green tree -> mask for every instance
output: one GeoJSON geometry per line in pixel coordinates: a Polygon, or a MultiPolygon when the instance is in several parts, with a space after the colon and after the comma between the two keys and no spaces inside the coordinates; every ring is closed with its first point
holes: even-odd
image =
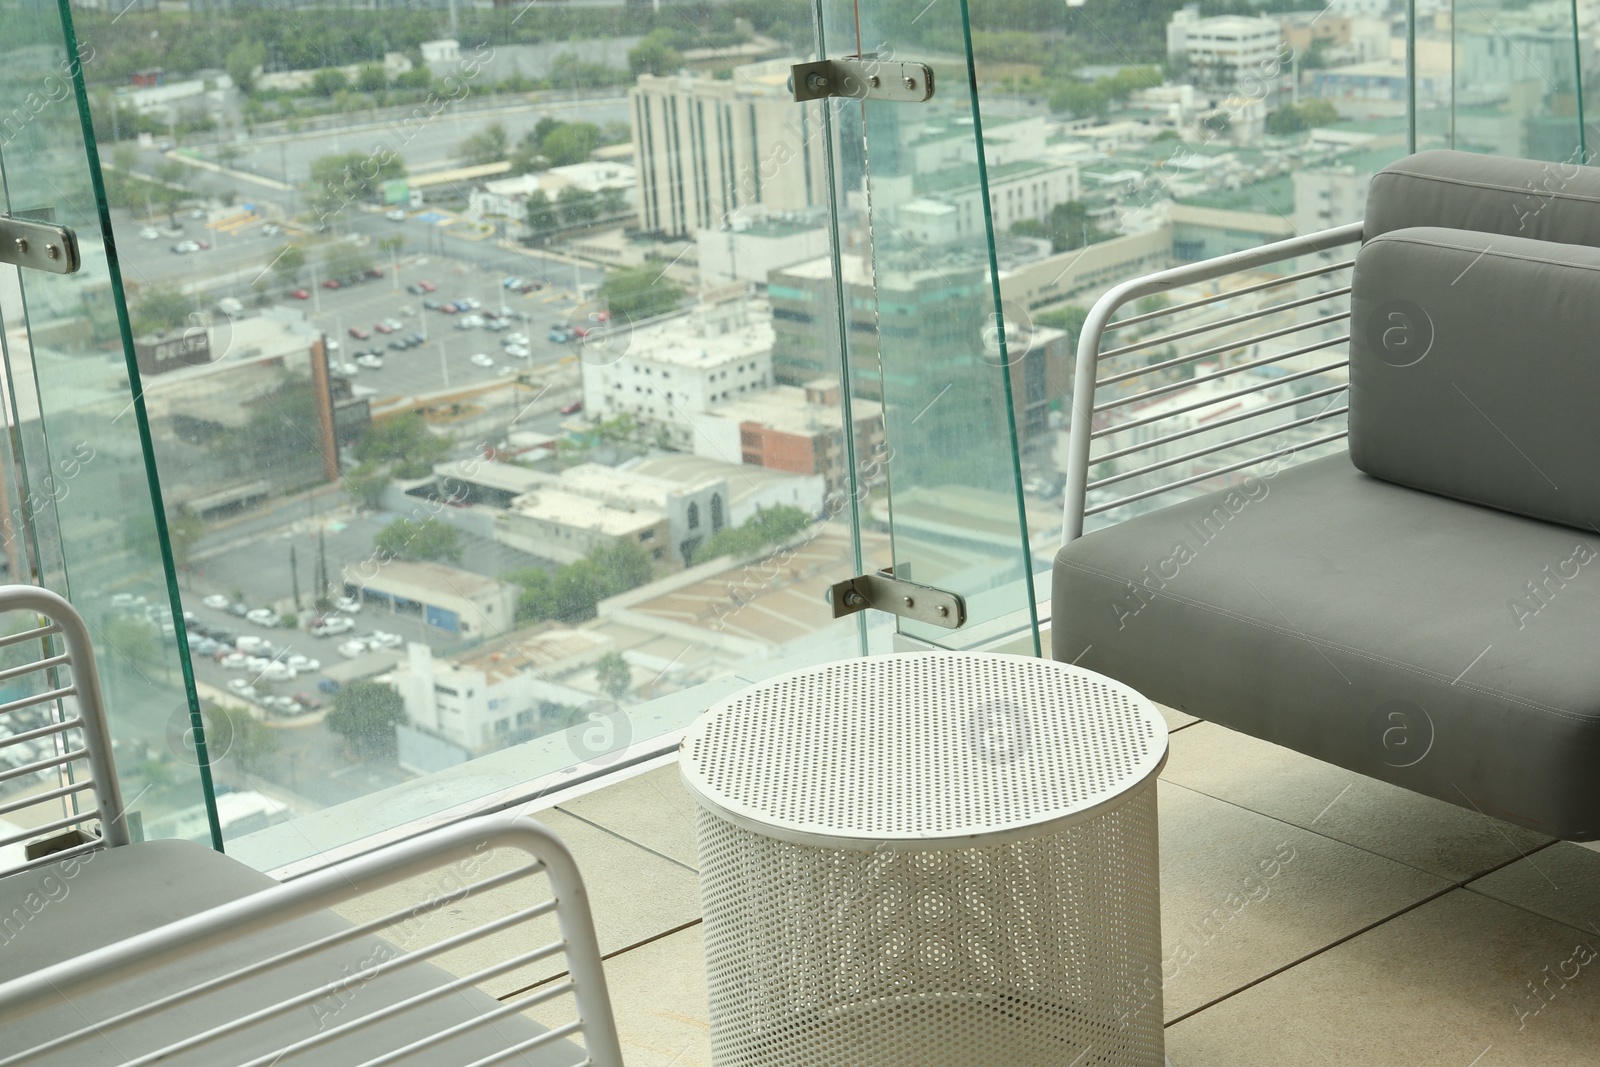
{"type": "Polygon", "coordinates": [[[141,335],[183,327],[193,307],[193,299],[172,285],[159,285],[143,290],[132,311],[132,324],[135,334],[141,335]]]}
{"type": "Polygon", "coordinates": [[[230,78],[241,93],[248,96],[254,91],[258,68],[264,65],[267,59],[267,50],[261,42],[253,40],[242,40],[227,53],[224,65],[230,78]]]}
{"type": "Polygon", "coordinates": [[[624,190],[611,187],[600,190],[598,201],[599,213],[608,217],[622,214],[628,210],[627,197],[624,190]]]}
{"type": "Polygon", "coordinates": [[[1081,201],[1068,201],[1054,205],[1047,217],[1045,227],[1055,252],[1069,251],[1108,239],[1109,235],[1100,230],[1089,218],[1087,208],[1081,201]]]}
{"type": "Polygon", "coordinates": [[[518,622],[529,623],[552,619],[571,624],[594,618],[599,600],[633,589],[650,581],[654,573],[650,557],[634,543],[617,542],[609,546],[598,548],[585,558],[558,568],[553,572],[535,569],[517,571],[507,575],[507,580],[521,587],[515,616],[518,622]]]}
{"type": "Polygon", "coordinates": [[[504,126],[499,123],[493,123],[481,131],[464,138],[459,145],[458,154],[462,162],[468,165],[482,165],[494,163],[507,159],[508,149],[508,138],[504,126]]]}
{"type": "Polygon", "coordinates": [[[358,70],[357,88],[364,92],[373,93],[385,91],[388,86],[387,72],[381,63],[363,64],[358,70]]]}
{"type": "Polygon", "coordinates": [[[611,696],[613,700],[620,700],[632,684],[632,672],[630,666],[620,653],[613,651],[607,653],[596,662],[596,679],[602,690],[611,696]]]}
{"type": "Polygon", "coordinates": [[[666,75],[677,71],[683,66],[683,56],[671,45],[672,33],[662,29],[651,30],[639,44],[628,52],[627,59],[630,73],[635,77],[643,74],[666,75]]]}
{"type": "Polygon", "coordinates": [[[683,289],[665,279],[664,273],[649,265],[637,268],[626,268],[609,273],[600,290],[600,296],[612,313],[636,321],[676,309],[683,298],[683,289]]]}
{"type": "Polygon", "coordinates": [[[725,528],[706,541],[694,555],[693,562],[697,564],[722,556],[741,556],[754,555],[769,547],[785,543],[810,526],[811,518],[804,510],[790,506],[779,506],[760,510],[738,527],[725,528]]]}
{"type": "Polygon", "coordinates": [[[540,141],[540,154],[553,166],[570,165],[587,161],[600,142],[600,132],[596,125],[587,122],[561,123],[540,141]]]}
{"type": "Polygon", "coordinates": [[[418,524],[409,519],[397,519],[380,530],[374,537],[374,550],[381,558],[420,561],[445,560],[458,563],[463,553],[457,532],[453,527],[429,518],[418,524]]]}
{"type": "Polygon", "coordinates": [[[348,89],[350,85],[349,79],[345,73],[340,69],[329,67],[316,71],[312,79],[311,88],[314,93],[327,97],[332,97],[337,93],[348,89]]]}
{"type": "Polygon", "coordinates": [[[246,709],[232,706],[217,705],[205,707],[201,712],[208,740],[224,737],[229,740],[221,758],[235,763],[246,773],[258,772],[279,747],[280,732],[254,719],[246,709]]]}
{"type": "Polygon", "coordinates": [[[408,412],[400,416],[372,423],[357,442],[354,451],[358,463],[391,464],[393,476],[408,479],[428,476],[435,464],[447,457],[451,449],[451,439],[432,434],[420,412],[408,412]]]}
{"type": "Polygon", "coordinates": [[[1075,345],[1088,314],[1088,309],[1078,305],[1068,305],[1063,307],[1037,313],[1034,317],[1035,322],[1042,326],[1065,331],[1069,337],[1069,343],[1075,345]]]}
{"type": "Polygon", "coordinates": [[[298,280],[307,260],[306,253],[301,246],[288,243],[272,261],[272,269],[283,282],[292,284],[298,280]]]}
{"type": "Polygon", "coordinates": [[[529,229],[537,233],[547,232],[556,229],[559,224],[559,217],[555,206],[543,190],[535,190],[527,196],[525,221],[529,229]]]}
{"type": "Polygon", "coordinates": [[[352,200],[373,197],[383,181],[405,177],[404,161],[386,149],[381,149],[371,154],[356,152],[321,157],[311,163],[310,172],[313,205],[322,211],[333,210],[352,200]]]}
{"type": "Polygon", "coordinates": [[[339,241],[324,247],[322,262],[325,276],[340,279],[359,275],[372,266],[372,256],[360,247],[347,241],[339,241]]]}
{"type": "Polygon", "coordinates": [[[174,565],[179,571],[188,571],[191,565],[193,548],[209,527],[203,518],[181,506],[174,511],[167,513],[167,529],[174,565]]]}
{"type": "Polygon", "coordinates": [[[335,694],[333,707],[324,720],[328,729],[343,738],[355,753],[363,757],[391,754],[395,751],[395,727],[409,722],[401,696],[389,686],[374,682],[354,681],[346,684],[335,694]]]}
{"type": "Polygon", "coordinates": [[[588,190],[575,185],[569,185],[561,190],[557,198],[557,205],[563,221],[570,225],[577,225],[594,221],[599,215],[596,194],[588,190]]]}
{"type": "Polygon", "coordinates": [[[1330,125],[1338,121],[1340,117],[1336,107],[1328,101],[1316,99],[1286,106],[1269,113],[1265,121],[1266,133],[1278,136],[1290,135],[1313,127],[1330,125]]]}

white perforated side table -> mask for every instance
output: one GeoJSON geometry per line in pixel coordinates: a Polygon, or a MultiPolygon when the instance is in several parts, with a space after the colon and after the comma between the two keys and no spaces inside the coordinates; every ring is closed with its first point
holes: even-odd
{"type": "Polygon", "coordinates": [[[941,652],[868,657],[795,672],[759,684],[714,706],[685,734],[679,763],[687,789],[695,796],[714,1063],[718,1067],[1106,1067],[1159,1067],[1163,1062],[1156,779],[1166,755],[1167,729],[1156,707],[1125,685],[1070,665],[1025,656],[941,652]]]}

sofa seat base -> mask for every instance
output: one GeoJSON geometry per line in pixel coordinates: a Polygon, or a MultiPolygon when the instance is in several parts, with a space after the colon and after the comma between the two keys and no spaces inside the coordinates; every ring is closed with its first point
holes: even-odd
{"type": "Polygon", "coordinates": [[[1086,535],[1062,548],[1055,561],[1053,654],[1122,681],[1163,704],[1343,767],[1560,838],[1600,839],[1600,533],[1547,523],[1394,485],[1362,474],[1342,455],[1313,461],[1086,535]]]}

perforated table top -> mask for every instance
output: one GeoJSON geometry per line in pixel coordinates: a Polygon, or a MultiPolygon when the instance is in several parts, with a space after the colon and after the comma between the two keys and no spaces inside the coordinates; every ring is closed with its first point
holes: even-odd
{"type": "Polygon", "coordinates": [[[1040,658],[980,653],[931,652],[857,658],[778,676],[716,704],[690,728],[682,741],[680,767],[686,786],[711,811],[751,831],[798,844],[822,847],[920,849],[993,844],[1052,831],[1092,817],[1159,773],[1167,752],[1167,727],[1153,704],[1123,684],[1078,667],[1040,658]]]}

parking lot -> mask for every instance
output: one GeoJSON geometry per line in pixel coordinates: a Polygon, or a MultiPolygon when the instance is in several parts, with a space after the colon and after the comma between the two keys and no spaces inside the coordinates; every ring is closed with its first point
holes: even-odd
{"type": "Polygon", "coordinates": [[[398,280],[390,266],[381,267],[385,276],[336,289],[306,289],[310,299],[289,301],[305,308],[312,322],[339,345],[329,355],[356,387],[374,390],[378,397],[424,394],[539,369],[576,354],[577,342],[561,344],[547,340],[552,327],[563,325],[582,312],[570,291],[545,289],[522,294],[502,289],[503,275],[444,260],[401,263],[398,280]],[[470,314],[449,314],[423,308],[423,301],[475,300],[483,310],[511,309],[513,325],[504,331],[462,327],[470,314]],[[513,333],[526,334],[528,355],[519,358],[507,355],[503,341],[513,333]],[[418,333],[425,338],[423,344],[403,350],[392,349],[389,342],[418,333]],[[379,351],[382,369],[355,365],[357,353],[379,351]],[[405,287],[424,280],[436,287],[434,293],[412,294],[405,287]],[[375,326],[388,319],[399,325],[394,333],[379,332],[375,326]],[[360,340],[349,332],[353,327],[370,335],[360,340]]]}

